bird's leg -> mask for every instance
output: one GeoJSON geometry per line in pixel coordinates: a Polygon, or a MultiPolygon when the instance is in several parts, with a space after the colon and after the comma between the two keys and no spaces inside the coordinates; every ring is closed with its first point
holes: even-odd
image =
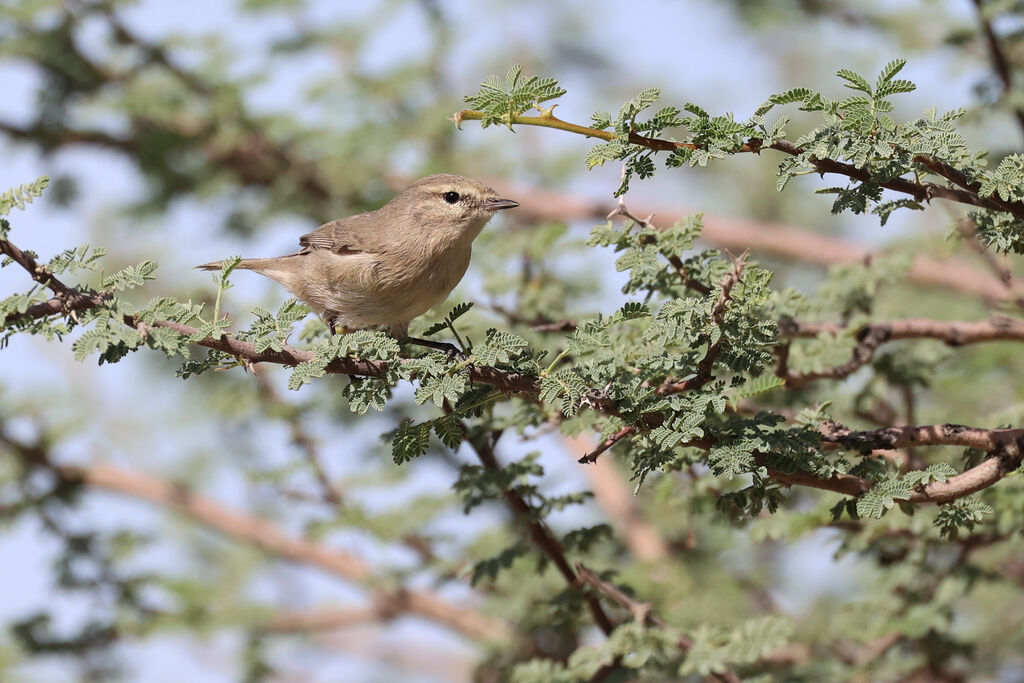
{"type": "Polygon", "coordinates": [[[445,352],[451,359],[457,359],[464,362],[468,357],[459,348],[450,343],[431,340],[413,337],[406,337],[400,340],[400,344],[404,345],[411,344],[445,352]]]}
{"type": "Polygon", "coordinates": [[[338,334],[336,329],[338,317],[337,315],[329,315],[324,317],[324,320],[329,330],[329,335],[334,336],[338,334]]]}
{"type": "Polygon", "coordinates": [[[408,331],[408,322],[402,322],[390,325],[387,329],[388,333],[399,341],[400,345],[404,346],[409,344],[428,348],[441,351],[447,354],[450,360],[456,360],[465,361],[467,358],[466,354],[453,344],[409,336],[408,331]]]}

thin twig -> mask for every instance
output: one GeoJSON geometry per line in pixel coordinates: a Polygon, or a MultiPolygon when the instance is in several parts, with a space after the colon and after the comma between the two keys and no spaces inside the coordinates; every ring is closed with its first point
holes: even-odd
{"type": "MultiPolygon", "coordinates": [[[[577,577],[566,557],[564,547],[526,501],[512,489],[505,489],[504,494],[506,501],[516,518],[528,528],[534,545],[549,559],[569,585],[576,585],[577,577]]],[[[494,451],[494,444],[487,434],[478,435],[471,432],[465,423],[460,423],[468,443],[483,466],[494,471],[500,471],[502,468],[494,451]]],[[[591,595],[587,595],[586,600],[588,608],[595,622],[605,635],[610,635],[614,628],[613,624],[597,600],[591,595]]]]}
{"type": "MultiPolygon", "coordinates": [[[[604,513],[632,555],[639,561],[649,563],[665,561],[670,557],[671,549],[658,528],[645,514],[632,490],[632,486],[616,463],[608,459],[583,467],[581,471],[594,495],[594,500],[604,513]]],[[[578,455],[592,450],[591,442],[583,434],[565,440],[568,454],[576,460],[578,455]]]]}
{"type": "MultiPolygon", "coordinates": [[[[721,334],[715,343],[710,344],[703,358],[698,365],[695,376],[682,381],[667,381],[658,389],[658,393],[664,395],[696,390],[707,384],[712,379],[713,367],[721,352],[725,335],[721,334]]],[[[746,251],[738,257],[734,257],[730,254],[733,264],[733,268],[722,280],[720,284],[720,294],[713,307],[711,313],[712,324],[721,327],[732,289],[739,282],[750,251],[746,251]]]]}
{"type": "MultiPolygon", "coordinates": [[[[676,255],[664,255],[675,270],[683,284],[688,288],[702,295],[708,295],[711,291],[710,287],[692,277],[682,260],[676,255]]],[[[653,222],[653,214],[647,216],[647,218],[641,219],[629,211],[625,203],[626,198],[624,194],[619,196],[617,206],[605,218],[610,221],[618,215],[646,229],[661,230],[653,222]]],[[[626,165],[622,165],[622,178],[626,173],[626,165]]]]}
{"type": "Polygon", "coordinates": [[[594,463],[602,454],[624,438],[635,432],[635,426],[626,426],[600,444],[595,448],[578,459],[578,462],[582,464],[594,463]]]}

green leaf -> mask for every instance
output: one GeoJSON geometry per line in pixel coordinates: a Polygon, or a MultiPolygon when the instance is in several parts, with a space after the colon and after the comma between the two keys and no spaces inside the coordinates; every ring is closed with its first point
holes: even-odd
{"type": "Polygon", "coordinates": [[[563,415],[570,417],[576,414],[579,410],[582,397],[587,388],[586,384],[574,368],[567,368],[540,378],[540,400],[545,403],[550,403],[558,401],[563,415]]]}
{"type": "Polygon", "coordinates": [[[154,273],[158,266],[155,262],[146,260],[136,265],[127,267],[102,279],[101,285],[103,289],[116,291],[134,288],[141,285],[147,280],[155,279],[154,273]]]}
{"type": "Polygon", "coordinates": [[[460,418],[458,414],[453,413],[437,419],[432,422],[432,426],[435,433],[445,446],[453,450],[458,448],[464,439],[464,435],[460,418]]]}
{"type": "Polygon", "coordinates": [[[289,390],[297,390],[314,379],[324,376],[327,363],[315,359],[300,363],[295,366],[289,378],[288,385],[289,390]]]}
{"type": "Polygon", "coordinates": [[[511,567],[515,560],[529,552],[527,548],[519,544],[505,549],[495,556],[478,562],[472,566],[471,586],[475,586],[483,579],[495,580],[500,572],[511,567]]]}
{"type": "Polygon", "coordinates": [[[421,377],[420,384],[415,393],[415,399],[417,403],[422,404],[431,399],[437,407],[442,407],[445,400],[455,403],[468,388],[468,379],[464,373],[450,374],[445,373],[440,375],[430,375],[421,377]]]}
{"type": "Polygon", "coordinates": [[[841,69],[835,74],[846,81],[846,87],[864,92],[871,96],[872,89],[870,84],[867,79],[853,71],[848,69],[841,69]]]}
{"type": "Polygon", "coordinates": [[[50,180],[49,176],[43,175],[34,182],[21,185],[13,188],[0,195],[0,217],[8,215],[13,208],[23,209],[36,198],[40,197],[45,189],[48,185],[50,180]]]}
{"type": "Polygon", "coordinates": [[[535,76],[523,79],[521,66],[517,64],[509,68],[503,80],[495,75],[485,80],[476,94],[465,98],[472,108],[484,111],[481,121],[482,128],[494,124],[503,123],[511,127],[513,118],[543,102],[558,98],[566,92],[553,78],[542,78],[535,76]]]}
{"type": "Polygon", "coordinates": [[[961,529],[972,531],[976,525],[984,521],[984,517],[996,513],[993,508],[972,496],[958,499],[940,506],[934,525],[939,528],[941,536],[948,539],[957,539],[961,529]]]}
{"type": "Polygon", "coordinates": [[[395,463],[401,465],[426,453],[429,446],[430,423],[424,423],[414,424],[410,418],[404,418],[398,428],[392,442],[392,454],[395,463]]]}
{"type": "Polygon", "coordinates": [[[387,402],[391,397],[391,385],[379,378],[365,378],[351,377],[348,384],[342,389],[342,395],[348,402],[349,411],[359,415],[366,414],[371,407],[378,411],[383,411],[387,402]]]}
{"type": "Polygon", "coordinates": [[[528,346],[528,342],[520,336],[507,332],[503,332],[492,328],[488,330],[484,341],[474,346],[473,353],[481,364],[491,366],[501,363],[509,363],[512,357],[518,356],[528,346]]]}
{"type": "Polygon", "coordinates": [[[890,61],[883,69],[882,69],[876,81],[876,88],[880,87],[884,84],[888,82],[903,69],[906,64],[906,60],[901,58],[890,61]]]}
{"type": "Polygon", "coordinates": [[[940,462],[931,465],[924,470],[912,471],[905,473],[904,478],[910,487],[924,486],[932,482],[945,482],[948,478],[956,475],[958,471],[949,464],[944,462],[940,462]]]}

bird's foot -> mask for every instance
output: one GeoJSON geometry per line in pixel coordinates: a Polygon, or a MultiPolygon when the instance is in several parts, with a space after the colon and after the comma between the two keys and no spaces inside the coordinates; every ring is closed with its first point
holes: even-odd
{"type": "Polygon", "coordinates": [[[467,356],[457,347],[450,343],[436,341],[413,337],[406,337],[399,342],[403,345],[409,344],[428,348],[441,351],[447,354],[450,360],[456,360],[463,361],[467,360],[467,356]]]}

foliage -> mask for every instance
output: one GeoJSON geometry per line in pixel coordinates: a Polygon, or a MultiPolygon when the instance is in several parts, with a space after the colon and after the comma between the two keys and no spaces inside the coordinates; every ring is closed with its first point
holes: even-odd
{"type": "MultiPolygon", "coordinates": [[[[5,345],[33,336],[69,345],[74,359],[152,364],[150,380],[217,439],[167,464],[167,480],[136,482],[135,493],[286,559],[314,566],[365,589],[374,621],[412,613],[482,642],[479,677],[528,682],[638,679],[887,680],[990,675],[1019,666],[1020,636],[1001,625],[1020,608],[1021,452],[1017,434],[1024,412],[1008,378],[1024,370],[1013,352],[951,334],[899,335],[883,325],[936,317],[992,327],[992,337],[1019,346],[1018,321],[995,317],[990,300],[911,289],[925,240],[812,276],[759,256],[716,248],[712,220],[699,212],[663,223],[629,213],[631,185],[666,175],[731,173],[746,154],[779,155],[774,189],[812,213],[816,194],[830,197],[832,214],[875,214],[882,226],[902,226],[937,199],[961,203],[980,246],[1024,254],[1024,155],[995,158],[969,144],[967,108],[903,118],[899,97],[916,90],[897,58],[869,77],[843,67],[831,88],[786,88],[745,116],[684,102],[659,106],[663,91],[648,87],[582,126],[555,117],[555,102],[569,93],[553,78],[525,74],[518,64],[484,82],[455,122],[595,138],[578,168],[622,163],[618,209],[579,239],[556,219],[526,215],[527,229],[484,234],[474,255],[487,296],[442,305],[415,336],[454,340],[448,350],[420,348],[375,329],[333,335],[295,299],[228,317],[239,257],[227,259],[196,302],[155,262],[88,245],[62,247],[48,258],[16,249],[30,201],[64,192],[45,177],[0,195],[0,244],[17,289],[0,301],[5,345]],[[857,570],[790,610],[776,604],[796,544],[851,558],[857,570]],[[190,497],[216,479],[214,469],[239,477],[256,512],[218,514],[215,505],[190,497]],[[593,478],[610,477],[597,486],[557,460],[567,443],[593,478]],[[471,585],[478,604],[437,602],[469,589],[433,590],[462,578],[471,585]],[[371,562],[339,554],[352,545],[385,549],[371,562]],[[596,292],[614,269],[621,293],[596,292]],[[804,175],[827,176],[826,187],[805,187],[804,175]],[[183,381],[168,390],[169,361],[183,381]],[[350,467],[344,491],[331,473],[350,467]],[[596,460],[623,470],[601,476],[596,460]]],[[[118,24],[116,3],[69,9],[55,24],[41,21],[46,3],[23,2],[4,30],[3,54],[33,59],[59,96],[41,99],[26,137],[42,149],[91,139],[134,160],[148,187],[130,215],[153,215],[175,198],[200,196],[233,204],[226,230],[256,230],[255,216],[290,210],[317,219],[379,204],[389,191],[342,172],[322,152],[366,160],[365,175],[385,177],[395,160],[430,155],[429,167],[460,167],[442,115],[453,102],[415,84],[444,82],[439,59],[387,76],[353,76],[358,98],[323,83],[309,94],[318,107],[352,102],[338,128],[323,130],[289,115],[255,115],[247,103],[251,88],[214,56],[188,68],[118,24]],[[75,37],[90,20],[104,22],[126,52],[102,65],[75,37]],[[78,99],[123,115],[124,131],[78,130],[67,110],[78,99]]],[[[6,521],[35,518],[61,548],[54,565],[61,593],[97,596],[97,612],[67,629],[45,609],[12,625],[11,638],[24,657],[71,656],[96,680],[118,675],[118,645],[175,631],[240,633],[239,670],[245,680],[267,680],[286,664],[275,648],[297,606],[254,597],[266,564],[261,554],[226,550],[203,538],[180,541],[191,566],[139,571],[147,547],[165,542],[123,528],[82,530],[73,520],[121,459],[94,470],[75,436],[92,420],[5,393],[9,416],[0,420],[0,515],[6,521]]],[[[326,28],[274,46],[280,55],[317,46],[358,53],[362,39],[326,28]]],[[[446,46],[443,10],[424,2],[438,51],[446,46]]],[[[302,12],[289,2],[249,2],[247,12],[302,12]]],[[[150,436],[125,454],[153,454],[152,467],[164,452],[150,436]]],[[[1013,315],[1020,303],[1010,295],[998,310],[1013,315]]],[[[191,430],[168,417],[160,429],[191,430]]]]}

